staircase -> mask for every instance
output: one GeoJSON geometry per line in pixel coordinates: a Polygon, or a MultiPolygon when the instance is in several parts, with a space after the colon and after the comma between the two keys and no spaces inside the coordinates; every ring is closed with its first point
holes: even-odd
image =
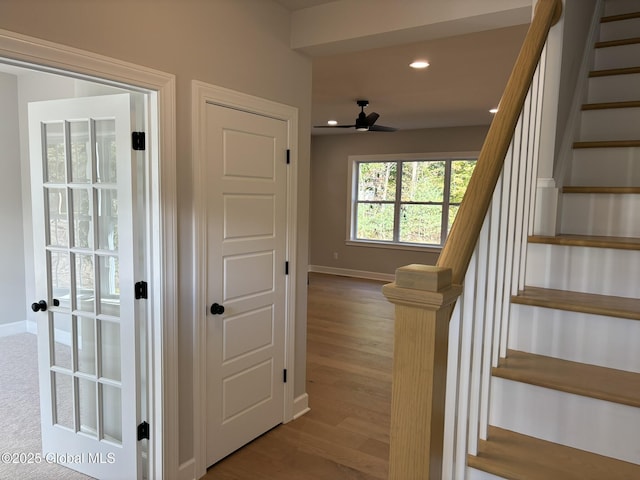
{"type": "Polygon", "coordinates": [[[512,298],[508,352],[492,372],[488,439],[480,441],[477,456],[468,456],[468,466],[477,473],[472,478],[611,480],[640,478],[640,0],[607,0],[600,26],[600,38],[594,49],[594,70],[590,73],[587,104],[582,107],[579,138],[573,145],[571,172],[562,191],[560,234],[554,237],[529,237],[525,288],[512,298]]]}

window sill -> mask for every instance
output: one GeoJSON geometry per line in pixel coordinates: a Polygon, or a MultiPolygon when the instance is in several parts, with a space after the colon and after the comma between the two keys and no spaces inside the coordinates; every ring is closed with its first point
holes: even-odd
{"type": "Polygon", "coordinates": [[[393,243],[364,240],[348,240],[344,243],[348,246],[365,247],[388,249],[393,250],[400,250],[435,253],[440,253],[443,247],[432,245],[424,245],[393,243]]]}

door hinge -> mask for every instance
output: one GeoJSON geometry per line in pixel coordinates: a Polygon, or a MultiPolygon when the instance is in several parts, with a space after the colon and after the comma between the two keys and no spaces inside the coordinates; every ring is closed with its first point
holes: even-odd
{"type": "Polygon", "coordinates": [[[283,382],[286,383],[287,383],[287,369],[284,369],[283,372],[283,382]]]}
{"type": "Polygon", "coordinates": [[[286,152],[286,164],[290,164],[290,153],[291,153],[290,149],[287,149],[286,152]]]}
{"type": "Polygon", "coordinates": [[[145,421],[142,422],[142,423],[137,426],[137,440],[139,441],[145,439],[150,439],[150,428],[149,424],[145,421]]]}
{"type": "Polygon", "coordinates": [[[145,132],[132,132],[132,146],[133,150],[145,150],[145,132]]]}
{"type": "Polygon", "coordinates": [[[285,275],[288,275],[289,273],[289,263],[287,260],[285,263],[285,275]]]}
{"type": "Polygon", "coordinates": [[[143,281],[138,281],[140,282],[136,282],[134,287],[135,291],[135,299],[147,299],[148,297],[148,293],[147,282],[143,281]]]}

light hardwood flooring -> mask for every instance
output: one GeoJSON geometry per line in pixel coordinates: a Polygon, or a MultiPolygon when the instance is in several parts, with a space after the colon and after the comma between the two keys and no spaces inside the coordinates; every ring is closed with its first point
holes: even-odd
{"type": "Polygon", "coordinates": [[[307,390],[311,411],[298,419],[275,428],[211,467],[203,479],[208,480],[366,480],[387,478],[388,462],[393,338],[393,305],[387,302],[381,292],[382,282],[371,281],[319,274],[310,274],[308,296],[307,390]]]}

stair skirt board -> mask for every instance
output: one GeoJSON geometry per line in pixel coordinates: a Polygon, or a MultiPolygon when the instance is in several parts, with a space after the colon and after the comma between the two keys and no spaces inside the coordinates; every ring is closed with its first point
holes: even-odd
{"type": "MultiPolygon", "coordinates": [[[[576,186],[635,186],[640,185],[640,148],[626,147],[628,148],[608,148],[574,149],[572,153],[572,159],[571,176],[569,185],[576,186]]],[[[640,75],[638,81],[640,82],[640,75]]]]}
{"type": "Polygon", "coordinates": [[[561,216],[561,231],[566,234],[626,237],[640,237],[640,223],[638,219],[640,208],[640,194],[593,194],[563,194],[561,216]]]}
{"type": "Polygon", "coordinates": [[[611,16],[640,11],[640,4],[639,0],[618,0],[614,1],[605,2],[605,6],[603,16],[611,16]]]}
{"type": "Polygon", "coordinates": [[[536,354],[615,369],[640,373],[640,321],[523,305],[512,304],[509,332],[509,348],[536,354]]]}
{"type": "Polygon", "coordinates": [[[638,36],[638,32],[640,32],[640,18],[633,18],[629,19],[610,22],[601,23],[600,30],[599,41],[609,41],[628,38],[632,38],[638,36]]]}
{"type": "Polygon", "coordinates": [[[633,74],[613,75],[590,77],[588,81],[588,86],[587,103],[600,103],[635,100],[640,98],[640,73],[633,74]]]}
{"type": "MultiPolygon", "coordinates": [[[[612,108],[588,110],[581,111],[581,123],[579,141],[603,141],[632,140],[640,138],[640,132],[638,128],[640,124],[640,107],[633,107],[629,108],[612,108]]],[[[640,59],[640,50],[638,53],[640,59]]]]}
{"type": "Polygon", "coordinates": [[[624,297],[640,298],[640,282],[638,282],[638,273],[640,269],[640,255],[638,251],[632,250],[626,250],[529,243],[527,249],[527,267],[525,284],[538,287],[624,297]]]}
{"type": "Polygon", "coordinates": [[[640,55],[640,43],[633,44],[608,47],[595,49],[594,69],[599,70],[605,69],[624,68],[631,66],[637,66],[640,55]]]}
{"type": "Polygon", "coordinates": [[[491,387],[490,424],[505,429],[579,449],[633,463],[640,464],[640,443],[637,438],[640,427],[640,410],[633,407],[557,391],[520,382],[512,381],[492,376],[491,387]]]}

